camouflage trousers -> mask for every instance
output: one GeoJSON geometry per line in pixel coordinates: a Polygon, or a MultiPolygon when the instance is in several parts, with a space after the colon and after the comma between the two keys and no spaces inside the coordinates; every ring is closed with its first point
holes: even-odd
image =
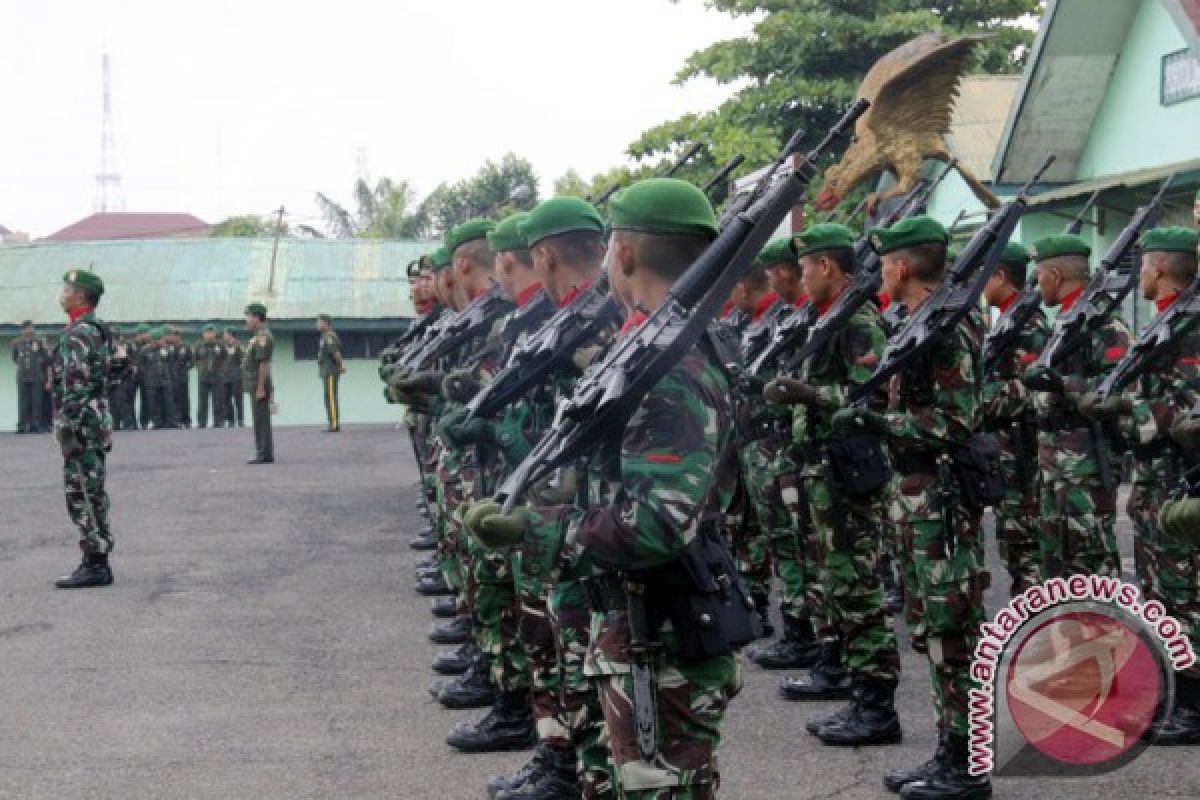
{"type": "Polygon", "coordinates": [[[884,593],[879,574],[879,562],[886,512],[882,497],[842,498],[836,503],[827,481],[821,475],[808,475],[805,480],[811,511],[814,547],[819,568],[819,584],[823,589],[822,603],[830,632],[841,636],[845,656],[844,665],[855,677],[897,683],[901,668],[893,620],[884,607],[884,593]]]}
{"type": "Polygon", "coordinates": [[[1104,488],[1096,462],[1094,445],[1086,429],[1042,436],[1039,447],[1040,493],[1040,544],[1042,565],[1041,580],[1078,573],[1116,576],[1120,574],[1120,563],[1114,526],[1116,514],[1116,487],[1104,488]]]}
{"type": "Polygon", "coordinates": [[[1002,430],[995,434],[1001,449],[1001,465],[1005,480],[1005,495],[1001,503],[994,508],[996,540],[1000,556],[1011,577],[1011,594],[1015,596],[1039,582],[1041,573],[1040,518],[1038,487],[1040,477],[1036,464],[1031,463],[1030,452],[1021,452],[1018,448],[1018,441],[1012,431],[1002,430]]]}
{"type": "MultiPolygon", "coordinates": [[[[1169,535],[1159,527],[1157,516],[1175,482],[1162,464],[1138,462],[1135,477],[1127,509],[1135,531],[1134,548],[1138,580],[1145,598],[1159,601],[1180,624],[1194,651],[1200,653],[1200,555],[1193,542],[1179,540],[1169,535]]],[[[1194,666],[1183,674],[1194,679],[1200,679],[1200,666],[1194,666]]]]}
{"type": "Polygon", "coordinates": [[[113,539],[109,525],[109,499],[106,489],[106,452],[99,448],[88,448],[78,457],[64,460],[64,494],[68,515],[80,531],[79,545],[85,555],[98,555],[110,553],[113,548],[113,539]]]}
{"type": "Polygon", "coordinates": [[[753,596],[767,596],[771,591],[772,569],[769,537],[765,535],[754,506],[750,503],[744,477],[739,482],[734,501],[736,514],[729,519],[732,546],[737,569],[747,591],[753,596]]]}
{"type": "Polygon", "coordinates": [[[559,708],[559,689],[561,684],[553,631],[547,607],[548,593],[539,576],[532,574],[526,567],[523,553],[519,551],[513,557],[514,586],[519,615],[518,634],[524,652],[529,673],[532,708],[539,740],[553,746],[565,747],[570,745],[570,736],[559,708]]]}
{"type": "Polygon", "coordinates": [[[781,610],[785,621],[797,622],[816,616],[819,620],[824,614],[824,609],[809,515],[809,507],[799,475],[793,465],[781,463],[779,471],[774,474],[772,503],[776,509],[783,508],[787,513],[783,527],[769,528],[771,551],[776,571],[782,584],[781,610]]]}
{"type": "Polygon", "coordinates": [[[740,665],[734,656],[676,663],[660,663],[655,672],[657,687],[657,731],[658,751],[653,764],[640,760],[633,708],[633,682],[630,674],[606,674],[598,677],[605,727],[614,765],[618,796],[627,800],[709,800],[715,797],[719,782],[716,753],[720,740],[720,727],[730,701],[740,691],[742,684],[740,665]]]}
{"type": "Polygon", "coordinates": [[[907,586],[906,616],[911,628],[913,649],[928,655],[935,713],[940,729],[965,736],[968,732],[968,692],[975,684],[968,673],[983,619],[983,595],[990,577],[985,568],[979,513],[970,511],[953,502],[949,537],[944,515],[940,481],[936,475],[918,473],[897,476],[891,511],[899,542],[899,554],[907,586]]]}
{"type": "Polygon", "coordinates": [[[490,550],[470,540],[469,548],[474,590],[472,609],[472,626],[476,633],[477,643],[487,657],[493,681],[502,691],[528,690],[530,684],[529,664],[519,634],[519,606],[517,602],[512,562],[513,556],[510,550],[490,550]]]}
{"type": "Polygon", "coordinates": [[[463,458],[461,454],[444,450],[439,457],[436,474],[437,497],[439,509],[438,546],[437,551],[438,561],[447,584],[458,596],[460,613],[467,613],[471,606],[475,585],[469,566],[469,554],[466,535],[463,529],[463,517],[466,503],[474,498],[475,488],[478,478],[477,467],[463,458]]]}

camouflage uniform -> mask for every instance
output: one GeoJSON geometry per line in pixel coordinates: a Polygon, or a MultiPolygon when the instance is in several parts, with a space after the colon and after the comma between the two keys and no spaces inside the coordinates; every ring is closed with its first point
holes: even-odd
{"type": "MultiPolygon", "coordinates": [[[[560,542],[564,576],[588,575],[593,580],[670,565],[709,520],[721,519],[731,499],[732,474],[724,474],[733,455],[728,435],[732,422],[729,380],[700,347],[692,351],[651,390],[627,424],[618,447],[608,447],[592,460],[588,476],[588,508],[540,508],[531,513],[525,557],[539,559],[548,570],[560,542]]],[[[652,765],[640,760],[631,701],[632,685],[627,652],[629,633],[625,610],[616,607],[592,611],[585,674],[598,682],[606,735],[621,797],[630,799],[711,798],[719,781],[715,755],[725,709],[742,684],[735,656],[690,660],[681,659],[678,637],[668,620],[659,628],[655,672],[658,688],[658,753],[652,765]]]]}
{"type": "Polygon", "coordinates": [[[1036,455],[1038,450],[1036,412],[1029,391],[1020,380],[1020,375],[1036,358],[1047,340],[1048,328],[1045,313],[1037,309],[1003,360],[993,366],[983,385],[984,429],[995,436],[1001,449],[1001,464],[1004,472],[1006,489],[1003,501],[994,509],[996,538],[1001,557],[1006,565],[1012,581],[1011,591],[1014,596],[1040,581],[1040,556],[1038,471],[1036,465],[1036,455]]]}
{"type": "MultiPolygon", "coordinates": [[[[1114,315],[1056,367],[1063,378],[1067,393],[1035,392],[1039,429],[1040,511],[1040,536],[1043,579],[1077,573],[1118,576],[1120,564],[1115,533],[1116,497],[1119,470],[1109,442],[1101,454],[1093,428],[1098,425],[1079,415],[1075,403],[1083,393],[1096,387],[1110,368],[1123,356],[1131,343],[1128,327],[1114,315]],[[1111,466],[1109,486],[1104,483],[1100,458],[1107,459],[1111,466]]],[[[1065,303],[1059,313],[1067,311],[1072,303],[1065,303]]]]}
{"type": "Polygon", "coordinates": [[[883,591],[879,576],[879,561],[886,502],[883,493],[854,498],[839,491],[826,472],[827,445],[833,434],[830,417],[844,404],[848,390],[871,377],[886,344],[880,313],[874,304],[866,303],[852,315],[831,341],[826,351],[806,360],[799,377],[818,391],[818,404],[794,406],[793,439],[805,455],[799,472],[809,499],[820,585],[823,591],[814,601],[819,602],[829,626],[843,638],[845,668],[861,683],[864,678],[895,685],[899,678],[899,656],[892,618],[885,612],[883,591]]]}
{"type": "Polygon", "coordinates": [[[928,654],[936,714],[940,730],[965,737],[968,732],[968,692],[972,685],[969,669],[983,617],[983,593],[989,577],[985,570],[979,512],[966,509],[955,497],[945,498],[945,493],[955,491],[953,476],[939,473],[938,458],[945,455],[950,444],[965,444],[977,426],[980,406],[982,321],[973,314],[951,335],[944,338],[892,380],[887,421],[888,439],[896,472],[891,512],[900,543],[899,554],[907,587],[907,609],[914,649],[928,654]]]}
{"type": "Polygon", "coordinates": [[[61,441],[75,442],[74,452],[68,456],[64,445],[64,492],[68,514],[80,532],[80,548],[86,556],[109,554],[113,547],[113,538],[109,524],[109,498],[106,491],[106,455],[111,450],[112,424],[108,401],[110,383],[109,374],[112,355],[110,344],[95,314],[89,311],[73,321],[62,335],[52,361],[52,389],[58,414],[56,430],[61,441]]]}

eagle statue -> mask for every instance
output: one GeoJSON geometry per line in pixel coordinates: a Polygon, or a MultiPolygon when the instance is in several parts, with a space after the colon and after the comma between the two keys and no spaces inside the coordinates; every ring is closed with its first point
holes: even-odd
{"type": "MultiPolygon", "coordinates": [[[[854,139],[839,162],[825,170],[824,183],[816,201],[816,210],[831,211],[862,181],[887,169],[897,177],[895,185],[885,192],[868,196],[868,208],[873,214],[879,200],[905,195],[919,183],[925,159],[951,160],[944,136],[949,130],[960,83],[976,46],[988,36],[970,35],[948,40],[938,33],[928,33],[911,40],[880,58],[865,75],[856,96],[871,101],[868,110],[857,120],[854,139]]],[[[977,197],[988,207],[996,207],[1000,202],[971,172],[960,165],[957,169],[977,197]]]]}

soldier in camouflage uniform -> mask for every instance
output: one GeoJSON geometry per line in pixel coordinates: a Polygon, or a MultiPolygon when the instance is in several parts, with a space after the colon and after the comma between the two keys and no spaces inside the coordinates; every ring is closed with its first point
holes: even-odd
{"type": "Polygon", "coordinates": [[[197,372],[198,393],[197,398],[197,428],[205,428],[208,424],[210,408],[214,428],[224,427],[227,406],[223,401],[223,377],[226,355],[225,349],[216,339],[216,326],[209,324],[204,327],[201,340],[194,349],[194,359],[197,372]]]}
{"type": "Polygon", "coordinates": [[[18,422],[16,432],[21,434],[42,432],[48,423],[42,419],[42,399],[46,368],[49,363],[49,353],[46,343],[35,335],[33,322],[27,321],[22,324],[21,334],[11,345],[11,357],[16,367],[18,422]]]}
{"type": "MultiPolygon", "coordinates": [[[[1130,343],[1129,330],[1119,316],[1112,315],[1061,361],[1056,371],[1034,367],[1025,374],[1026,385],[1040,390],[1033,395],[1038,410],[1042,571],[1042,579],[1078,573],[1119,576],[1120,562],[1115,534],[1116,496],[1119,472],[1109,439],[1096,437],[1100,427],[1079,413],[1078,400],[1097,385],[1112,366],[1123,357],[1130,343]]],[[[1078,236],[1066,234],[1044,238],[1033,245],[1039,286],[1045,305],[1058,307],[1060,315],[1071,309],[1088,282],[1090,246],[1078,236]]]]}
{"type": "MultiPolygon", "coordinates": [[[[1005,477],[1006,492],[1003,501],[994,509],[996,538],[1001,556],[1011,577],[1011,594],[1015,596],[1039,582],[1040,570],[1038,471],[1036,467],[1038,449],[1036,411],[1030,393],[1021,381],[1021,374],[1033,363],[1045,342],[1048,331],[1045,313],[1038,307],[1019,334],[1015,343],[987,373],[983,391],[984,429],[995,436],[1001,449],[1001,462],[1005,477]]],[[[1002,315],[1008,312],[1028,283],[1029,253],[1020,243],[1010,242],[1005,248],[998,268],[984,288],[983,295],[988,304],[1002,315]]]]}
{"type": "Polygon", "coordinates": [[[87,588],[112,584],[113,577],[108,558],[113,546],[113,538],[109,523],[109,499],[106,489],[106,457],[111,448],[112,422],[108,402],[112,364],[111,336],[96,316],[95,310],[104,291],[102,279],[83,269],[66,273],[60,302],[70,321],[54,353],[52,368],[53,391],[58,414],[55,424],[55,433],[64,457],[64,490],[68,514],[80,532],[79,544],[83,554],[82,562],[71,575],[59,578],[54,585],[63,589],[87,588]]]}
{"type": "MultiPolygon", "coordinates": [[[[712,535],[728,504],[734,476],[721,474],[733,464],[731,382],[707,342],[687,354],[643,399],[620,436],[619,447],[604,448],[587,470],[587,506],[545,506],[504,516],[494,504],[476,506],[469,521],[473,533],[493,546],[524,540],[524,557],[538,562],[545,573],[588,576],[592,626],[585,673],[597,681],[619,796],[631,800],[714,797],[720,780],[715,755],[725,709],[742,684],[734,655],[685,659],[678,631],[667,620],[652,634],[661,644],[653,661],[657,684],[657,753],[649,763],[639,756],[628,651],[630,633],[622,582],[648,573],[679,575],[677,561],[695,538],[712,535]]],[[[709,201],[695,186],[671,179],[643,181],[616,195],[609,204],[613,233],[609,243],[608,264],[614,292],[630,308],[655,309],[663,302],[671,282],[701,253],[717,230],[709,201]]],[[[633,331],[646,317],[640,310],[626,321],[626,331],[633,331]]],[[[660,599],[651,591],[648,614],[654,618],[660,599]]]]}
{"type": "MultiPolygon", "coordinates": [[[[899,549],[908,590],[908,616],[913,628],[913,646],[929,657],[940,743],[934,757],[914,769],[891,771],[884,776],[885,786],[908,800],[964,800],[991,796],[988,776],[973,777],[968,774],[968,693],[973,684],[969,671],[983,616],[983,595],[989,575],[984,569],[981,512],[963,505],[948,461],[950,445],[965,445],[980,423],[983,323],[979,314],[970,314],[952,335],[941,338],[928,353],[903,369],[891,382],[888,410],[884,413],[850,408],[833,415],[834,436],[869,431],[886,437],[896,472],[891,515],[902,545],[899,549]]],[[[883,291],[914,314],[944,277],[948,236],[941,224],[927,216],[913,216],[887,229],[871,230],[872,244],[881,255],[883,291]]]]}
{"type": "MultiPolygon", "coordinates": [[[[794,406],[792,438],[801,458],[800,475],[808,497],[822,594],[820,607],[813,610],[822,618],[822,659],[811,673],[784,686],[788,698],[817,700],[845,696],[853,686],[851,705],[829,716],[812,720],[807,728],[825,743],[836,745],[890,744],[900,741],[901,731],[893,700],[899,677],[899,654],[891,617],[886,613],[878,563],[887,496],[881,488],[864,495],[854,495],[834,477],[830,452],[833,413],[844,405],[847,391],[869,379],[881,357],[886,341],[879,309],[869,300],[848,319],[825,349],[795,366],[795,376],[782,376],[766,386],[767,400],[794,406]]],[[[825,313],[844,291],[855,268],[853,235],[847,227],[833,223],[813,226],[795,239],[795,252],[802,266],[804,288],[820,315],[825,313]]]]}
{"type": "MultiPolygon", "coordinates": [[[[1200,583],[1200,559],[1194,541],[1165,535],[1156,517],[1185,472],[1200,464],[1200,455],[1185,428],[1200,428],[1190,416],[1200,397],[1200,312],[1180,317],[1168,348],[1127,390],[1100,403],[1094,394],[1080,400],[1080,413],[1107,424],[1116,416],[1129,420],[1126,438],[1131,442],[1135,468],[1127,511],[1134,525],[1137,576],[1145,598],[1160,601],[1170,615],[1180,622],[1195,651],[1200,652],[1200,600],[1196,588],[1200,583]]],[[[1155,303],[1160,313],[1170,311],[1183,289],[1197,279],[1197,232],[1184,228],[1155,228],[1142,235],[1140,285],[1142,297],[1155,303]]],[[[1149,736],[1158,745],[1200,744],[1200,666],[1176,674],[1176,701],[1171,714],[1156,723],[1149,736]]]]}

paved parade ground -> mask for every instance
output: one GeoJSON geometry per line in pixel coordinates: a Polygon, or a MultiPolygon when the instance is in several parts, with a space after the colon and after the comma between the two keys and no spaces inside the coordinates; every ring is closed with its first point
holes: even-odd
{"type": "MultiPolygon", "coordinates": [[[[409,536],[421,522],[413,507],[415,474],[407,441],[390,427],[361,427],[331,437],[311,427],[276,430],[277,465],[246,466],[252,447],[250,431],[176,431],[118,434],[110,465],[116,585],[77,593],[55,591],[50,582],[79,561],[60,491],[61,461],[50,436],[0,436],[2,602],[0,611],[0,798],[214,798],[236,800],[391,798],[483,799],[486,778],[519,766],[526,754],[458,756],[442,741],[451,725],[484,712],[447,712],[430,700],[429,602],[414,594],[409,536]]],[[[879,779],[884,769],[926,759],[933,748],[925,664],[906,650],[899,704],[907,738],[902,746],[855,751],[821,747],[801,729],[806,716],[833,705],[796,706],[774,699],[778,677],[748,664],[745,691],[733,704],[720,754],[726,800],[887,798],[879,779]]],[[[1151,750],[1119,773],[1077,781],[996,780],[997,798],[1200,798],[1198,749],[1151,750]]],[[[994,612],[1003,598],[994,588],[987,607],[994,612]]],[[[1121,548],[1129,553],[1127,526],[1121,548]]]]}

